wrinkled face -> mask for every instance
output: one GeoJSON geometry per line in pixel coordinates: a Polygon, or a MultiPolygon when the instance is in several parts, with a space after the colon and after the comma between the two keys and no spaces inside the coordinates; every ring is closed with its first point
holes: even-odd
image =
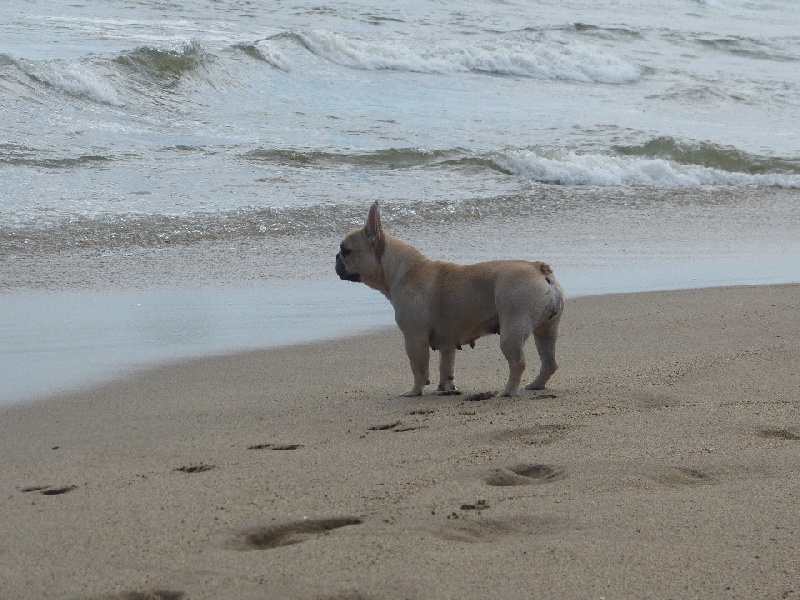
{"type": "Polygon", "coordinates": [[[343,280],[366,283],[371,286],[376,280],[380,271],[380,264],[376,257],[374,245],[369,243],[368,236],[362,228],[352,232],[346,236],[340,245],[340,250],[336,256],[335,269],[338,276],[343,280]]]}

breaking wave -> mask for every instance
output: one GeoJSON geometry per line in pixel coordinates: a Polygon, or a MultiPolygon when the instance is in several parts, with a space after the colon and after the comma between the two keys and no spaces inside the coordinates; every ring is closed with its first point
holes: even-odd
{"type": "Polygon", "coordinates": [[[686,142],[667,137],[659,137],[637,146],[615,146],[605,152],[586,153],[554,148],[512,149],[499,153],[477,154],[464,149],[434,150],[407,148],[392,148],[368,152],[342,153],[319,151],[257,149],[242,155],[247,160],[285,165],[298,168],[397,169],[488,169],[542,183],[564,185],[675,187],[722,186],[762,186],[800,188],[800,160],[757,156],[733,148],[702,142],[686,142]]]}
{"type": "Polygon", "coordinates": [[[739,172],[747,174],[800,174],[800,159],[790,160],[782,158],[764,157],[748,153],[731,146],[722,146],[704,142],[685,141],[661,136],[640,145],[626,146],[614,146],[614,150],[621,155],[657,158],[661,158],[685,165],[693,165],[731,172],[739,172]]]}
{"type": "Polygon", "coordinates": [[[79,62],[60,60],[31,60],[23,59],[16,62],[20,70],[33,80],[40,82],[58,91],[77,97],[82,97],[92,101],[115,106],[124,106],[123,102],[110,82],[88,65],[79,62]]]}
{"type": "Polygon", "coordinates": [[[800,162],[751,156],[734,149],[716,147],[710,144],[683,144],[667,138],[660,138],[639,146],[617,147],[614,153],[580,153],[572,151],[543,149],[513,150],[497,157],[497,163],[512,174],[539,182],[562,185],[658,187],[743,186],[762,186],[792,188],[800,188],[800,162]]]}
{"type": "Polygon", "coordinates": [[[348,68],[374,70],[393,70],[443,74],[447,73],[470,72],[595,83],[619,84],[635,82],[641,77],[639,68],[599,48],[576,41],[567,42],[562,40],[499,37],[487,39],[430,41],[421,44],[419,40],[405,40],[401,38],[363,38],[330,31],[311,31],[296,35],[303,45],[317,56],[348,68]]]}

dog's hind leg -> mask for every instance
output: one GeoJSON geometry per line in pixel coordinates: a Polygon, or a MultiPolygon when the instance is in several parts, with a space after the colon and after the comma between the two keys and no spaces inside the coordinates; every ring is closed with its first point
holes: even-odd
{"type": "Polygon", "coordinates": [[[430,383],[429,376],[429,349],[427,340],[421,341],[406,336],[405,343],[407,353],[414,378],[414,387],[403,395],[405,396],[421,396],[423,388],[430,383]]]}
{"type": "Polygon", "coordinates": [[[502,396],[517,396],[521,382],[522,375],[526,367],[524,352],[524,344],[529,335],[530,330],[526,330],[524,326],[504,324],[501,323],[501,334],[500,347],[503,354],[507,360],[509,365],[509,377],[504,391],[502,396]]]}
{"type": "Polygon", "coordinates": [[[438,387],[438,391],[447,392],[455,392],[457,388],[454,383],[454,371],[456,355],[456,348],[449,349],[440,349],[440,379],[438,387]]]}
{"type": "Polygon", "coordinates": [[[555,373],[558,368],[555,353],[557,335],[560,318],[560,313],[551,318],[543,320],[534,331],[534,339],[541,363],[539,374],[525,389],[530,390],[535,390],[544,389],[549,378],[555,373]]]}

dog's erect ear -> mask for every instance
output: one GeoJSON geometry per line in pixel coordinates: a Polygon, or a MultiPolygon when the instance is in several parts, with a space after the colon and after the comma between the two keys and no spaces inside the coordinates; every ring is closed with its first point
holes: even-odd
{"type": "Polygon", "coordinates": [[[381,238],[382,234],[382,228],[379,208],[379,204],[376,200],[371,206],[367,220],[364,227],[364,233],[369,243],[373,244],[381,238]]]}

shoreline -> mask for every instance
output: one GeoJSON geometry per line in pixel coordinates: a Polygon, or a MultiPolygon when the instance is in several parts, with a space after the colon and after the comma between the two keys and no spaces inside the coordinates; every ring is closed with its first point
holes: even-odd
{"type": "MultiPolygon", "coordinates": [[[[529,597],[533,588],[541,598],[666,596],[793,597],[800,589],[800,575],[788,565],[800,562],[800,517],[794,507],[800,491],[800,309],[800,284],[587,296],[570,300],[562,325],[558,353],[561,367],[545,390],[506,400],[486,394],[503,388],[506,369],[494,335],[458,355],[455,380],[463,395],[399,398],[411,380],[399,332],[393,329],[324,342],[197,359],[149,369],[97,387],[44,400],[0,408],[0,454],[5,462],[0,494],[6,550],[0,553],[0,590],[14,598],[125,599],[147,592],[186,598],[442,598],[529,597]]],[[[536,351],[528,343],[529,371],[536,351]]]]}
{"type": "MultiPolygon", "coordinates": [[[[329,227],[305,230],[299,222],[296,232],[137,247],[110,243],[20,247],[0,255],[0,371],[13,374],[0,381],[0,399],[31,397],[93,382],[159,362],[338,335],[393,322],[391,306],[381,295],[363,286],[338,281],[333,269],[334,256],[344,230],[334,234],[329,227]]],[[[575,189],[560,200],[548,199],[552,188],[543,188],[542,204],[496,204],[488,214],[472,214],[468,201],[457,214],[428,212],[425,220],[403,217],[385,220],[387,229],[434,259],[462,263],[511,258],[550,262],[569,299],[594,294],[793,282],[800,271],[800,242],[792,225],[800,213],[797,190],[723,189],[698,195],[693,190],[626,190],[619,199],[613,190],[575,189]]]]}

